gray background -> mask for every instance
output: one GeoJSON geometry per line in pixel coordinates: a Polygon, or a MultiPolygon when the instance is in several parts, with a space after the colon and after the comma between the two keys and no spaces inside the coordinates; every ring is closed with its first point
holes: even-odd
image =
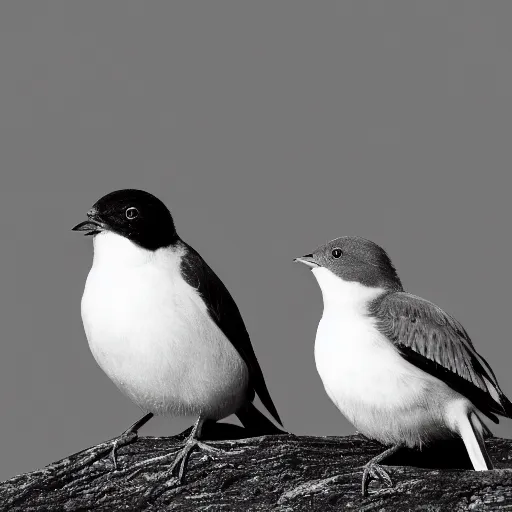
{"type": "MultiPolygon", "coordinates": [[[[512,162],[512,2],[406,1],[287,2],[149,2],[64,1],[0,2],[0,284],[1,355],[0,360],[0,479],[36,468],[116,435],[138,417],[139,412],[100,371],[89,352],[80,318],[80,300],[92,253],[91,241],[69,231],[99,197],[117,188],[136,187],[155,193],[170,207],[181,236],[199,250],[231,290],[243,314],[272,395],[287,428],[298,434],[347,434],[354,431],[328,400],[314,366],[313,341],[321,310],[321,295],[312,275],[291,260],[344,233],[362,235],[384,245],[396,264],[407,289],[439,304],[465,324],[476,345],[494,369],[505,392],[512,396],[510,320],[511,260],[510,221],[510,170],[512,162]]],[[[192,420],[157,419],[141,431],[145,435],[168,435],[187,427],[192,420]]],[[[512,436],[512,421],[504,419],[494,432],[502,436],[512,436]]]]}

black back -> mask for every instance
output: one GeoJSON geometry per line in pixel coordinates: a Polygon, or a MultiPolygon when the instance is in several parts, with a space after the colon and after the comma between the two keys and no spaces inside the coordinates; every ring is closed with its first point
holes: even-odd
{"type": "Polygon", "coordinates": [[[282,425],[280,418],[267,389],[263,374],[258,362],[251,343],[250,338],[236,303],[223,283],[197,252],[187,244],[180,241],[187,249],[186,253],[182,260],[181,274],[189,284],[198,290],[206,304],[210,315],[220,329],[237,350],[248,367],[250,380],[249,384],[250,394],[248,400],[253,401],[255,391],[264,405],[278,423],[282,425]]]}

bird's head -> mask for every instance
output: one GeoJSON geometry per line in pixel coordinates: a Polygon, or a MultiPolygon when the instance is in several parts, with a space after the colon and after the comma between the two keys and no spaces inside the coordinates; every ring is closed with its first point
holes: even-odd
{"type": "Polygon", "coordinates": [[[381,288],[392,291],[402,290],[401,282],[389,257],[383,249],[372,241],[359,237],[344,236],[333,240],[317,248],[311,253],[294,260],[308,266],[314,271],[318,269],[324,269],[345,282],[355,282],[367,287],[376,288],[381,288]]]}
{"type": "Polygon", "coordinates": [[[83,231],[87,235],[95,236],[104,232],[111,232],[124,237],[145,249],[154,250],[172,245],[178,238],[171,214],[163,202],[148,192],[134,189],[125,189],[112,192],[104,196],[96,202],[87,214],[88,219],[75,226],[72,230],[83,231]]]}

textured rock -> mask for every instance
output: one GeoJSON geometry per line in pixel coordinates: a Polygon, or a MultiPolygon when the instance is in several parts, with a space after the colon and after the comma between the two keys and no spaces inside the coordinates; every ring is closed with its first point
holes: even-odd
{"type": "Polygon", "coordinates": [[[84,511],[88,510],[117,511],[123,510],[264,511],[324,511],[345,509],[386,511],[415,510],[435,511],[492,510],[512,510],[512,441],[495,438],[486,441],[496,467],[494,471],[478,473],[470,470],[440,469],[444,467],[461,468],[470,467],[464,448],[459,441],[447,442],[421,452],[403,450],[387,460],[395,486],[389,490],[376,481],[371,484],[369,497],[362,498],[360,489],[363,464],[383,450],[382,446],[357,435],[345,437],[298,437],[290,434],[242,439],[245,431],[239,427],[218,424],[208,426],[204,434],[214,441],[211,445],[227,450],[214,458],[206,453],[194,452],[189,461],[187,475],[182,486],[168,472],[170,461],[155,460],[146,467],[137,469],[137,464],[162,455],[176,453],[182,445],[184,435],[167,438],[127,438],[118,451],[119,468],[115,472],[109,455],[112,445],[111,441],[80,452],[37,471],[16,477],[0,484],[1,511],[84,511]],[[223,438],[235,439],[230,441],[217,441],[223,438]]]}

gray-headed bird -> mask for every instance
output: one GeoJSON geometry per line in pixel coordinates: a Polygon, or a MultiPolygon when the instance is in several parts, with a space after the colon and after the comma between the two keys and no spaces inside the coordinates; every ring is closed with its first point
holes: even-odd
{"type": "MultiPolygon", "coordinates": [[[[234,413],[252,434],[283,433],[252,404],[256,392],[275,420],[280,423],[280,419],[269,393],[243,321],[235,302],[222,282],[197,252],[178,237],[170,211],[159,199],[144,191],[127,189],[113,192],[101,198],[88,213],[88,219],[72,228],[93,236],[94,254],[93,263],[87,279],[81,305],[83,324],[92,354],[99,365],[115,384],[145,412],[144,416],[124,433],[135,432],[154,415],[194,415],[198,418],[184,447],[171,466],[171,474],[178,466],[180,482],[183,477],[189,453],[197,447],[210,451],[217,450],[199,441],[204,420],[218,420],[234,413]]],[[[172,458],[172,453],[161,458],[172,458]]]]}
{"type": "Polygon", "coordinates": [[[497,423],[497,415],[512,417],[512,404],[503,393],[490,366],[476,351],[468,335],[460,323],[433,303],[406,292],[389,257],[383,249],[371,241],[358,237],[340,237],[322,246],[312,253],[295,260],[310,267],[321,289],[324,306],[315,341],[315,356],[316,366],[327,393],[336,406],[361,433],[391,447],[368,463],[363,470],[362,491],[365,496],[370,478],[377,478],[391,485],[391,479],[379,463],[403,446],[418,447],[430,442],[458,435],[462,438],[474,469],[479,471],[493,468],[484,443],[484,434],[489,431],[481,419],[483,415],[497,423]]]}

